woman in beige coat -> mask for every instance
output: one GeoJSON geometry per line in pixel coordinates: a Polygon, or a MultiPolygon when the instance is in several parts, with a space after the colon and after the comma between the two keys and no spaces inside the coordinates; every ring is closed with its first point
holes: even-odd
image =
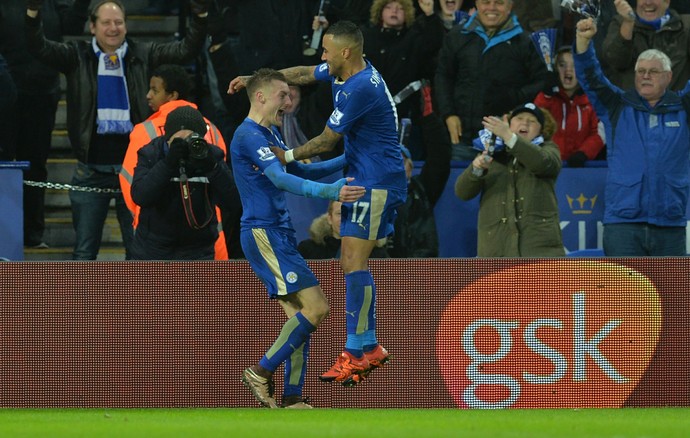
{"type": "Polygon", "coordinates": [[[527,103],[516,108],[503,118],[488,116],[483,118],[483,125],[488,132],[494,135],[497,150],[502,143],[506,147],[491,155],[487,149],[477,156],[472,163],[458,178],[455,184],[455,193],[460,199],[469,200],[481,194],[478,222],[478,257],[553,257],[565,255],[560,228],[557,201],[555,191],[556,180],[562,165],[559,148],[551,139],[556,129],[555,121],[548,111],[527,103]]]}

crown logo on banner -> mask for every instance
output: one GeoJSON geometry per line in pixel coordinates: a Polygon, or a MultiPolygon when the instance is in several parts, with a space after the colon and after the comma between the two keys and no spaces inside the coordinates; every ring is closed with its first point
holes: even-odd
{"type": "Polygon", "coordinates": [[[595,206],[598,195],[594,195],[594,196],[590,198],[586,197],[582,192],[579,196],[574,198],[568,195],[566,197],[570,209],[573,214],[591,214],[595,206]]]}

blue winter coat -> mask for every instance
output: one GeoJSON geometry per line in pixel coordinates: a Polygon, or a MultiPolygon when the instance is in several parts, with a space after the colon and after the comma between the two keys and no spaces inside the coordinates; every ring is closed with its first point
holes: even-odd
{"type": "Polygon", "coordinates": [[[608,171],[606,184],[604,223],[647,223],[659,226],[686,226],[686,210],[690,185],[690,130],[687,117],[690,113],[690,82],[683,91],[677,92],[668,90],[653,108],[634,90],[624,91],[610,83],[603,73],[591,44],[586,52],[574,55],[576,73],[578,80],[586,92],[606,130],[608,171]]]}

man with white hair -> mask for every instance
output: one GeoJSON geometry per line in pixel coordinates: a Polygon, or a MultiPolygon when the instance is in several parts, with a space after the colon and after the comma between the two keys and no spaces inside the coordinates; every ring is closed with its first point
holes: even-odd
{"type": "Polygon", "coordinates": [[[625,91],[612,84],[603,74],[591,43],[596,31],[596,24],[591,18],[577,22],[575,64],[576,74],[606,129],[608,162],[609,170],[606,183],[603,244],[605,255],[618,257],[639,256],[686,256],[686,213],[690,184],[690,129],[688,125],[688,114],[690,110],[690,82],[682,92],[672,92],[669,86],[673,77],[670,58],[659,50],[649,49],[639,54],[635,67],[635,89],[625,91]]]}

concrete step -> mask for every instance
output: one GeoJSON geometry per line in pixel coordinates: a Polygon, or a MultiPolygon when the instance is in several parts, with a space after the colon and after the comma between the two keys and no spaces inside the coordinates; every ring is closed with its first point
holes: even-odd
{"type": "Polygon", "coordinates": [[[51,150],[49,156],[56,158],[66,158],[74,156],[72,151],[71,144],[69,140],[67,130],[65,129],[56,129],[52,131],[51,144],[51,150]]]}
{"type": "MultiPolygon", "coordinates": [[[[68,159],[50,158],[47,163],[48,175],[48,183],[70,184],[76,163],[76,159],[68,159]]],[[[70,208],[69,194],[68,190],[53,188],[47,188],[45,194],[45,204],[47,208],[70,208]]]]}
{"type": "MultiPolygon", "coordinates": [[[[63,97],[58,103],[56,114],[55,124],[54,131],[66,131],[67,127],[66,120],[67,115],[66,106],[66,101],[63,97]]],[[[62,74],[61,77],[65,77],[62,74]]]]}
{"type": "Polygon", "coordinates": [[[55,209],[63,208],[70,209],[71,207],[68,191],[64,190],[52,189],[46,189],[45,194],[45,204],[46,208],[50,208],[55,209]]]}
{"type": "MultiPolygon", "coordinates": [[[[44,233],[44,241],[51,246],[62,247],[73,247],[75,240],[75,233],[73,227],[71,213],[70,209],[47,209],[45,221],[46,225],[44,233]]],[[[109,212],[104,225],[102,237],[103,244],[116,244],[121,247],[122,241],[122,237],[114,209],[109,212]]]]}
{"type": "Polygon", "coordinates": [[[47,162],[48,180],[55,183],[68,183],[71,181],[77,162],[76,158],[49,158],[47,162]]]}

